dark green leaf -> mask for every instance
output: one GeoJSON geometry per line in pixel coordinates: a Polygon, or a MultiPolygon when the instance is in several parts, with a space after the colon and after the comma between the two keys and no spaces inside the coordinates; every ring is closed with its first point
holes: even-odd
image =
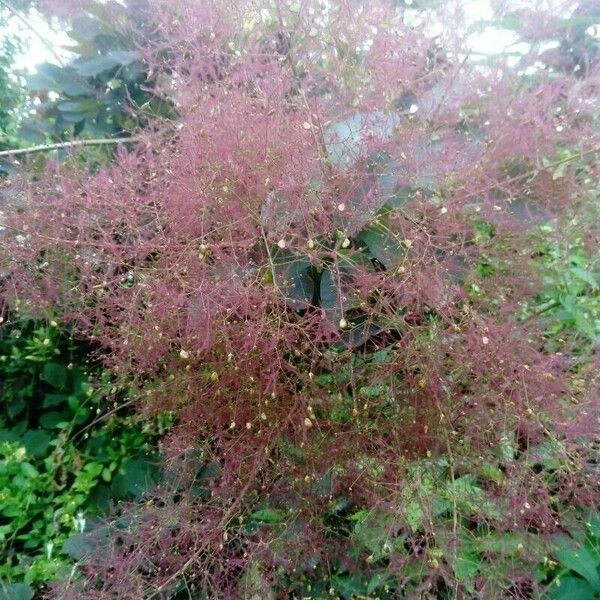
{"type": "Polygon", "coordinates": [[[42,408],[47,408],[59,406],[64,405],[68,403],[68,397],[64,394],[60,394],[53,393],[49,394],[45,394],[44,399],[42,403],[42,408]]]}
{"type": "Polygon", "coordinates": [[[197,475],[197,479],[202,480],[213,479],[217,477],[221,474],[221,466],[216,462],[211,462],[203,465],[199,470],[197,475]]]}
{"type": "Polygon", "coordinates": [[[24,141],[35,144],[39,143],[43,143],[47,141],[47,136],[50,135],[52,128],[52,124],[46,121],[42,122],[25,117],[19,128],[19,135],[24,141]]]}
{"type": "Polygon", "coordinates": [[[57,85],[56,81],[52,78],[42,73],[32,73],[27,76],[26,81],[27,88],[32,91],[39,91],[56,89],[57,85]]]}
{"type": "Polygon", "coordinates": [[[576,577],[568,576],[564,576],[556,579],[552,584],[547,597],[551,600],[596,600],[596,594],[593,587],[587,582],[576,577]]]}
{"type": "Polygon", "coordinates": [[[108,53],[108,57],[116,61],[123,66],[127,66],[141,59],[141,56],[139,52],[134,50],[132,51],[119,50],[115,50],[108,53]]]}
{"type": "Polygon", "coordinates": [[[376,573],[370,578],[367,588],[367,594],[371,594],[377,590],[381,588],[389,582],[391,578],[391,574],[384,571],[385,572],[376,573]]]}
{"type": "Polygon", "coordinates": [[[64,414],[54,411],[50,411],[52,412],[44,413],[40,418],[40,424],[46,429],[53,429],[58,427],[65,419],[64,414]]]}
{"type": "Polygon", "coordinates": [[[78,534],[72,536],[65,541],[62,548],[63,552],[69,556],[74,560],[80,560],[90,553],[94,550],[94,545],[89,535],[82,534],[78,534]]]}
{"type": "Polygon", "coordinates": [[[79,76],[72,67],[63,68],[49,63],[44,63],[36,67],[36,73],[28,76],[27,81],[28,88],[34,91],[51,90],[64,93],[68,96],[90,95],[94,91],[79,76]]]}
{"type": "Polygon", "coordinates": [[[29,586],[24,583],[7,583],[0,581],[0,600],[32,600],[33,596],[34,596],[33,591],[29,586]]]}
{"type": "Polygon", "coordinates": [[[361,131],[364,126],[363,116],[357,113],[348,119],[334,123],[326,128],[324,135],[324,139],[328,155],[333,163],[340,165],[351,165],[357,161],[360,155],[362,142],[362,138],[361,131]]]}
{"type": "Polygon", "coordinates": [[[525,536],[515,533],[505,532],[507,533],[492,533],[488,535],[474,538],[473,542],[473,546],[478,552],[485,553],[489,553],[507,555],[511,555],[517,553],[525,546],[526,540],[525,536]]]}
{"type": "Polygon", "coordinates": [[[595,515],[589,519],[588,524],[590,531],[595,538],[600,542],[600,515],[595,515]]]}
{"type": "Polygon", "coordinates": [[[12,431],[8,431],[3,429],[0,429],[0,442],[18,442],[19,440],[19,435],[12,431]]]}
{"type": "Polygon", "coordinates": [[[395,536],[399,527],[391,516],[377,513],[369,514],[367,513],[355,523],[353,534],[356,540],[377,560],[383,556],[386,552],[385,547],[395,536]]]}
{"type": "Polygon", "coordinates": [[[76,61],[73,65],[79,75],[85,77],[95,77],[120,65],[121,63],[116,58],[109,55],[99,56],[89,59],[76,61]]]}
{"type": "Polygon", "coordinates": [[[51,440],[51,436],[43,430],[29,430],[22,436],[22,442],[29,454],[35,457],[41,457],[45,455],[49,446],[51,440]]]}
{"type": "Polygon", "coordinates": [[[311,488],[318,494],[322,496],[328,497],[332,494],[333,490],[333,474],[329,472],[317,478],[311,488]]]}
{"type": "Polygon", "coordinates": [[[598,560],[585,546],[577,547],[571,542],[563,541],[559,544],[559,548],[555,553],[557,559],[560,563],[574,572],[580,575],[590,583],[596,591],[600,591],[600,575],[598,570],[599,564],[598,560]]]}
{"type": "Polygon", "coordinates": [[[332,582],[337,592],[346,600],[351,600],[358,596],[364,597],[367,592],[367,587],[368,583],[363,579],[357,576],[341,575],[336,575],[332,578],[332,582]]]}
{"type": "Polygon", "coordinates": [[[339,287],[337,279],[331,271],[330,269],[325,269],[321,275],[320,282],[319,296],[320,298],[320,305],[328,314],[332,319],[337,320],[341,319],[343,313],[339,295],[339,287]]]}
{"type": "Polygon", "coordinates": [[[94,114],[100,109],[101,105],[97,100],[90,98],[68,101],[59,103],[57,107],[62,113],[75,113],[94,114]]]}
{"type": "Polygon", "coordinates": [[[401,243],[383,231],[382,227],[372,226],[362,230],[356,238],[358,242],[366,246],[370,255],[388,268],[397,263],[404,255],[405,251],[401,243]]]}
{"type": "Polygon", "coordinates": [[[26,407],[25,399],[18,397],[9,402],[6,408],[6,411],[10,419],[14,419],[17,416],[23,412],[26,407]]]}
{"type": "Polygon", "coordinates": [[[342,495],[336,497],[327,512],[331,515],[338,515],[346,512],[351,506],[351,500],[346,496],[342,495]]]}
{"type": "Polygon", "coordinates": [[[54,387],[60,390],[64,390],[67,380],[67,371],[65,366],[59,363],[50,362],[45,364],[43,370],[42,379],[54,387]]]}
{"type": "Polygon", "coordinates": [[[355,321],[352,329],[343,332],[342,338],[348,346],[353,347],[359,346],[365,343],[371,337],[376,335],[386,328],[378,323],[374,323],[364,319],[361,321],[355,321]]]}
{"type": "Polygon", "coordinates": [[[374,111],[370,113],[355,113],[347,119],[336,122],[326,127],[324,133],[324,141],[330,160],[335,164],[342,166],[352,166],[360,157],[366,146],[366,134],[373,135],[385,141],[391,137],[398,123],[398,117],[394,112],[374,111]]]}
{"type": "Polygon", "coordinates": [[[129,495],[138,497],[143,495],[150,488],[154,485],[155,467],[148,459],[139,458],[126,461],[122,466],[122,472],[115,476],[112,487],[115,494],[123,497],[129,495]]]}
{"type": "Polygon", "coordinates": [[[57,119],[57,127],[64,126],[66,127],[70,124],[75,124],[82,123],[88,117],[88,113],[69,113],[60,111],[57,119]]]}
{"type": "Polygon", "coordinates": [[[290,254],[285,253],[277,256],[275,267],[275,273],[277,280],[277,285],[284,295],[288,304],[297,310],[306,308],[311,304],[314,294],[314,281],[311,275],[312,264],[306,259],[299,259],[290,254]]]}

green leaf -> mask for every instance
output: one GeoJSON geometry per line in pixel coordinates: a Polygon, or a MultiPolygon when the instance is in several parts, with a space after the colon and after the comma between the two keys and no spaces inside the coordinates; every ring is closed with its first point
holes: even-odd
{"type": "Polygon", "coordinates": [[[555,556],[560,563],[574,572],[580,575],[590,583],[596,591],[600,591],[600,575],[598,571],[599,561],[585,546],[577,547],[571,542],[564,540],[560,542],[559,549],[555,551],[555,556]]]}
{"type": "Polygon", "coordinates": [[[587,524],[593,536],[600,542],[600,515],[596,514],[590,518],[587,524]]]}
{"type": "Polygon", "coordinates": [[[354,536],[359,543],[377,560],[386,554],[385,545],[396,535],[399,525],[394,523],[394,519],[391,515],[379,514],[369,514],[367,513],[363,519],[357,521],[354,527],[354,536]]]}
{"type": "Polygon", "coordinates": [[[303,464],[305,461],[305,454],[303,449],[293,443],[287,439],[283,438],[279,441],[279,445],[283,454],[295,464],[303,464]]]}
{"type": "Polygon", "coordinates": [[[473,548],[481,553],[486,553],[506,555],[512,555],[521,551],[524,547],[527,540],[524,536],[516,533],[504,532],[506,533],[492,533],[488,535],[474,538],[473,543],[473,548]]]}
{"type": "Polygon", "coordinates": [[[312,266],[309,260],[302,258],[296,258],[292,255],[287,253],[281,253],[276,257],[275,269],[275,273],[277,285],[284,295],[287,303],[293,308],[297,310],[304,309],[311,305],[314,294],[314,281],[311,275],[312,266]]]}
{"type": "Polygon", "coordinates": [[[29,586],[24,583],[7,583],[0,581],[0,600],[32,600],[34,595],[33,591],[29,586]]]}
{"type": "Polygon", "coordinates": [[[55,411],[51,411],[43,414],[39,419],[40,425],[46,429],[53,429],[61,427],[65,417],[64,414],[55,411]]]}
{"type": "Polygon", "coordinates": [[[285,518],[285,513],[281,510],[269,508],[265,508],[254,512],[250,516],[250,520],[256,522],[272,524],[277,524],[283,522],[285,518]]]}
{"type": "Polygon", "coordinates": [[[417,190],[411,187],[407,186],[400,186],[397,188],[395,188],[393,195],[387,199],[385,206],[394,209],[399,209],[409,202],[417,190]]]}
{"type": "Polygon", "coordinates": [[[67,371],[65,366],[59,363],[49,362],[44,365],[42,375],[42,379],[55,388],[62,390],[65,388],[67,381],[67,371]]]}
{"type": "Polygon", "coordinates": [[[70,113],[93,114],[97,113],[101,106],[101,104],[96,100],[92,98],[87,98],[83,99],[62,102],[57,105],[57,107],[62,113],[70,113]]]}
{"type": "Polygon", "coordinates": [[[367,591],[367,582],[363,579],[357,576],[341,575],[336,575],[332,578],[332,582],[335,589],[345,600],[350,600],[357,597],[363,597],[367,591]]]}
{"type": "Polygon", "coordinates": [[[80,113],[74,112],[72,113],[60,111],[57,119],[57,123],[62,121],[63,125],[65,124],[77,124],[83,122],[89,115],[86,113],[80,113]]]}
{"type": "Polygon", "coordinates": [[[356,113],[349,118],[332,124],[327,127],[324,133],[324,140],[328,155],[333,163],[339,165],[351,165],[357,161],[360,155],[362,143],[362,137],[361,132],[364,126],[363,117],[360,113],[356,113]]]}
{"type": "Polygon", "coordinates": [[[275,600],[275,593],[269,584],[269,580],[263,575],[259,561],[252,561],[242,575],[239,584],[239,589],[241,596],[241,600],[275,600]]]}
{"type": "Polygon", "coordinates": [[[108,57],[118,62],[121,66],[126,66],[130,65],[135,62],[141,60],[141,54],[137,51],[115,50],[108,53],[108,57]]]}
{"type": "Polygon", "coordinates": [[[517,446],[515,441],[512,436],[503,435],[500,440],[499,444],[495,451],[503,464],[509,463],[513,461],[517,450],[517,446]]]}
{"type": "MultiPolygon", "coordinates": [[[[112,488],[115,495],[120,496],[132,495],[137,497],[141,496],[154,484],[154,480],[153,476],[155,469],[149,460],[141,458],[131,459],[124,462],[118,475],[114,477],[112,488]]],[[[100,470],[97,474],[99,476],[100,470]]]]}
{"type": "Polygon", "coordinates": [[[480,467],[480,472],[481,476],[498,484],[502,482],[504,478],[503,472],[495,465],[490,463],[483,463],[480,467]]]}
{"type": "Polygon", "coordinates": [[[574,276],[588,284],[594,289],[598,289],[598,283],[593,273],[590,272],[582,268],[578,267],[571,267],[569,270],[574,276]]]}
{"type": "Polygon", "coordinates": [[[326,269],[321,274],[319,291],[320,305],[328,314],[333,320],[339,320],[342,315],[342,309],[339,296],[339,289],[334,277],[332,274],[330,269],[326,269]]]}
{"type": "Polygon", "coordinates": [[[91,462],[86,464],[83,470],[91,476],[91,477],[96,478],[102,473],[104,467],[101,463],[95,462],[91,462]]]}
{"type": "Polygon", "coordinates": [[[367,586],[367,594],[371,594],[377,590],[381,588],[391,579],[390,573],[385,572],[375,573],[371,578],[367,586]]]}
{"type": "Polygon", "coordinates": [[[551,600],[596,600],[596,595],[595,590],[589,583],[576,577],[566,576],[555,579],[547,596],[551,600]]]}
{"type": "Polygon", "coordinates": [[[85,60],[79,60],[74,62],[73,65],[78,74],[83,77],[95,77],[105,72],[120,66],[121,63],[116,58],[109,55],[99,56],[85,60]]]}
{"type": "Polygon", "coordinates": [[[62,405],[67,404],[68,400],[67,396],[65,394],[51,393],[49,394],[45,394],[44,399],[42,403],[42,408],[47,408],[54,407],[62,405]]]}
{"type": "Polygon", "coordinates": [[[27,477],[32,478],[32,479],[37,477],[39,473],[38,472],[32,464],[27,462],[24,462],[20,464],[20,468],[23,474],[27,477]]]}
{"type": "Polygon", "coordinates": [[[18,442],[19,440],[19,435],[18,435],[13,431],[9,431],[4,429],[0,429],[0,442],[18,442]]]}
{"type": "Polygon", "coordinates": [[[322,496],[328,497],[332,495],[334,488],[334,481],[332,472],[328,472],[323,475],[317,478],[311,488],[318,494],[322,496]]]}
{"type": "Polygon", "coordinates": [[[46,453],[52,439],[50,435],[44,431],[38,429],[36,430],[28,430],[22,437],[22,442],[28,453],[34,457],[43,457],[46,453]]]}
{"type": "Polygon", "coordinates": [[[390,349],[386,348],[387,349],[380,350],[373,353],[369,355],[369,361],[374,364],[384,364],[390,362],[390,349]]]}
{"type": "Polygon", "coordinates": [[[413,532],[417,531],[420,527],[422,522],[423,517],[423,513],[422,509],[420,505],[417,501],[413,500],[407,504],[405,511],[405,517],[407,522],[409,526],[413,532]]]}
{"type": "Polygon", "coordinates": [[[358,392],[360,396],[371,398],[382,396],[388,391],[388,387],[380,384],[381,385],[362,386],[364,387],[359,388],[358,392]]]}
{"type": "Polygon", "coordinates": [[[405,250],[401,243],[385,232],[380,226],[374,225],[361,231],[356,238],[357,242],[366,246],[370,255],[388,268],[396,264],[405,255],[405,250]]]}
{"type": "Polygon", "coordinates": [[[18,397],[8,403],[7,408],[6,406],[6,411],[10,419],[13,419],[23,412],[26,407],[25,399],[18,397]]]}
{"type": "Polygon", "coordinates": [[[72,67],[68,67],[64,68],[50,63],[43,63],[36,67],[36,72],[27,77],[27,88],[33,91],[51,90],[61,92],[70,97],[85,95],[90,95],[94,93],[93,89],[80,77],[72,67]]]}
{"type": "Polygon", "coordinates": [[[74,560],[80,560],[90,553],[94,550],[94,545],[89,535],[82,534],[78,534],[72,536],[66,540],[62,547],[62,551],[74,560]]]}
{"type": "Polygon", "coordinates": [[[216,462],[208,462],[210,463],[203,464],[198,471],[197,476],[198,480],[204,480],[214,479],[220,476],[222,470],[220,465],[216,462]]]}
{"type": "Polygon", "coordinates": [[[461,553],[456,557],[456,561],[454,564],[454,573],[458,581],[466,588],[469,593],[474,593],[474,578],[478,571],[480,562],[479,558],[477,555],[469,553],[461,553]]]}

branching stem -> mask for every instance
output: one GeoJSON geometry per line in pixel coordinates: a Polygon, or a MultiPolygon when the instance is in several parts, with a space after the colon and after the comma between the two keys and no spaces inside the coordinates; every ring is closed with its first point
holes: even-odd
{"type": "Polygon", "coordinates": [[[28,148],[5,150],[0,152],[0,157],[12,157],[42,152],[69,148],[70,149],[88,146],[111,145],[122,143],[136,143],[140,139],[136,137],[130,137],[126,138],[107,138],[79,140],[34,146],[28,148]]]}

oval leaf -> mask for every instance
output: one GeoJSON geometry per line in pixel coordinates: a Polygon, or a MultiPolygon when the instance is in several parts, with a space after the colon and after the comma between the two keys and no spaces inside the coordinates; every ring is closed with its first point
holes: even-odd
{"type": "Polygon", "coordinates": [[[250,519],[255,522],[272,524],[283,523],[285,515],[283,511],[276,509],[269,508],[265,508],[254,512],[250,515],[250,519]]]}

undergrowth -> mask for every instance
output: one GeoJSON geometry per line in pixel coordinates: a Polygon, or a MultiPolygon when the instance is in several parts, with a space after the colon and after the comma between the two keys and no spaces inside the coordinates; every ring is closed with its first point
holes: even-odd
{"type": "Polygon", "coordinates": [[[14,599],[31,596],[32,590],[56,580],[72,577],[74,536],[89,530],[91,524],[111,509],[111,503],[136,497],[149,485],[156,470],[156,443],[170,423],[168,415],[150,420],[143,420],[120,406],[125,394],[98,365],[90,364],[85,345],[74,343],[54,320],[46,323],[14,318],[0,327],[0,552],[0,597],[14,599]]]}

